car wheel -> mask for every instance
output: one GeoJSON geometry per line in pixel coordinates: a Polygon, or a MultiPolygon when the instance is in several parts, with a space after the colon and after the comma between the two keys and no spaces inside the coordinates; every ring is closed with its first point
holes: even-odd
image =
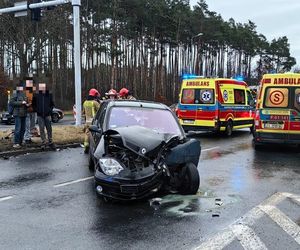
{"type": "Polygon", "coordinates": [[[52,122],[54,123],[58,123],[59,119],[59,115],[55,113],[53,114],[52,115],[52,122]]]}
{"type": "Polygon", "coordinates": [[[181,175],[183,179],[181,185],[179,189],[179,191],[181,194],[190,195],[196,194],[199,188],[200,183],[200,179],[198,171],[196,166],[192,163],[187,163],[183,169],[182,168],[182,173],[181,175]]]}
{"type": "Polygon", "coordinates": [[[233,129],[233,124],[231,120],[230,119],[227,123],[225,131],[226,136],[230,137],[232,135],[233,129]]]}
{"type": "Polygon", "coordinates": [[[94,173],[95,169],[95,165],[91,150],[89,150],[88,163],[89,170],[93,171],[94,173]]]}

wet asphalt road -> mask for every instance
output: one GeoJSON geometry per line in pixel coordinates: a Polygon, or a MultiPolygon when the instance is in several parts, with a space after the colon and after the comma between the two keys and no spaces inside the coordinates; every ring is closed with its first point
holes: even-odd
{"type": "Polygon", "coordinates": [[[231,138],[218,137],[209,134],[197,136],[202,142],[202,154],[198,167],[201,178],[199,193],[194,196],[169,195],[162,198],[161,206],[151,206],[149,201],[126,203],[108,204],[97,198],[93,189],[93,180],[89,178],[91,174],[87,167],[87,160],[81,148],[27,155],[0,161],[0,249],[195,249],[223,248],[228,249],[243,249],[243,245],[257,249],[300,249],[300,201],[299,197],[300,193],[300,149],[293,147],[272,147],[256,153],[252,148],[249,131],[239,131],[231,138]]]}

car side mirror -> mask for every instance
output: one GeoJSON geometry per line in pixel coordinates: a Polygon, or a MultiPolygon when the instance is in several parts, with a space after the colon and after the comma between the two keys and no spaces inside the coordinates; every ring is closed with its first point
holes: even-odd
{"type": "Polygon", "coordinates": [[[95,125],[91,125],[89,128],[90,131],[92,132],[101,134],[102,132],[102,130],[95,125]]]}

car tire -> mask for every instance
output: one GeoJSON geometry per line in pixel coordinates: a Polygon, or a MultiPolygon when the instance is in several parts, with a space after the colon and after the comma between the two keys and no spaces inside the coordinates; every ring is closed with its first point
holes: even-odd
{"type": "Polygon", "coordinates": [[[192,195],[196,194],[199,188],[200,182],[200,180],[199,173],[196,166],[192,163],[188,163],[183,167],[181,177],[182,175],[183,180],[179,189],[179,191],[181,194],[188,195],[192,195]]]}
{"type": "Polygon", "coordinates": [[[95,165],[91,150],[89,150],[88,157],[88,164],[89,170],[94,172],[95,170],[95,165]]]}
{"type": "Polygon", "coordinates": [[[233,122],[230,120],[229,120],[226,125],[225,132],[226,136],[228,137],[232,136],[233,128],[233,122]]]}
{"type": "Polygon", "coordinates": [[[59,121],[59,115],[55,113],[54,112],[51,116],[53,124],[54,123],[58,123],[59,121]]]}

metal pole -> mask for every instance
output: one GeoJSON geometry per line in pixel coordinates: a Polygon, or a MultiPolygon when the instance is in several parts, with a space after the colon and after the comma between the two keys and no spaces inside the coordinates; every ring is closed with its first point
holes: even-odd
{"type": "Polygon", "coordinates": [[[82,125],[81,124],[82,105],[81,96],[81,63],[80,42],[80,12],[81,0],[72,0],[73,12],[73,17],[74,39],[74,55],[75,77],[75,94],[76,116],[76,126],[82,125]]]}

